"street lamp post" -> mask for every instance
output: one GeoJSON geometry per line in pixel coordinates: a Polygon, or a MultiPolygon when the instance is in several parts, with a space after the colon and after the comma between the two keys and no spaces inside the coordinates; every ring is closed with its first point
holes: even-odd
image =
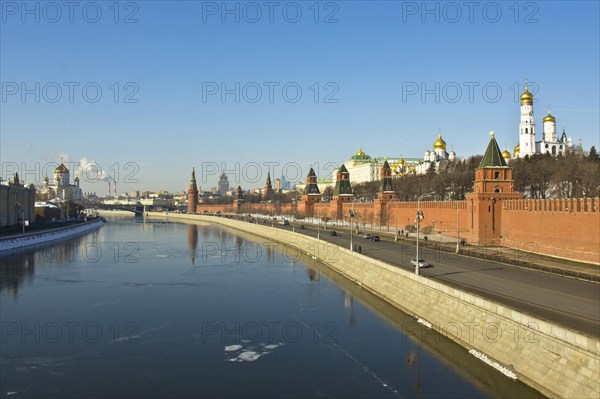
{"type": "Polygon", "coordinates": [[[319,222],[317,228],[317,239],[320,239],[320,209],[317,210],[318,218],[319,222]]]}
{"type": "Polygon", "coordinates": [[[420,221],[425,218],[423,214],[420,210],[420,200],[433,194],[435,193],[433,192],[425,194],[424,194],[418,197],[417,209],[416,216],[417,231],[416,250],[416,257],[415,274],[419,275],[419,260],[420,262],[419,253],[419,249],[420,227],[420,221]]]}
{"type": "Polygon", "coordinates": [[[292,203],[292,229],[294,233],[295,231],[295,214],[296,202],[295,199],[292,203]]]}
{"type": "Polygon", "coordinates": [[[356,211],[350,210],[348,215],[350,220],[350,249],[352,252],[353,248],[353,218],[357,216],[358,215],[358,211],[356,211]]]}
{"type": "Polygon", "coordinates": [[[397,242],[398,240],[398,204],[396,201],[395,208],[395,237],[394,241],[397,242]]]}
{"type": "Polygon", "coordinates": [[[272,201],[271,205],[272,203],[271,212],[271,227],[274,227],[274,204],[272,201]]]}
{"type": "Polygon", "coordinates": [[[457,238],[455,254],[456,253],[458,254],[460,251],[459,225],[459,215],[458,200],[456,203],[456,216],[457,234],[457,238]]]}

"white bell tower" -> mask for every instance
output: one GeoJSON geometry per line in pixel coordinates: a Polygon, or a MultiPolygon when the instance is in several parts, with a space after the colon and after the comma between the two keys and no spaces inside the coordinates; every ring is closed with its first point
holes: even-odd
{"type": "Polygon", "coordinates": [[[556,125],[556,118],[551,114],[549,109],[547,116],[543,119],[544,141],[546,142],[555,143],[557,142],[556,125]]]}
{"type": "Polygon", "coordinates": [[[521,112],[519,132],[519,157],[522,158],[527,155],[531,156],[536,153],[535,142],[535,126],[533,108],[533,95],[528,90],[528,84],[525,85],[525,90],[520,97],[521,108],[521,112]]]}

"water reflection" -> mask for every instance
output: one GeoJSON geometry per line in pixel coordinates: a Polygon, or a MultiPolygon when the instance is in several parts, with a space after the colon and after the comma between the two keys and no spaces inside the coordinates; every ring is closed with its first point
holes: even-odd
{"type": "Polygon", "coordinates": [[[356,322],[354,308],[354,301],[352,295],[347,292],[345,292],[344,303],[345,308],[349,311],[349,320],[348,324],[349,328],[353,328],[356,326],[356,322]]]}
{"type": "Polygon", "coordinates": [[[196,251],[198,243],[198,226],[193,224],[189,224],[191,225],[188,225],[188,246],[190,254],[192,266],[196,265],[195,264],[195,261],[196,251]]]}
{"type": "Polygon", "coordinates": [[[11,296],[16,298],[18,296],[20,287],[27,282],[31,282],[35,274],[36,266],[50,265],[54,267],[67,265],[81,258],[92,257],[97,249],[97,242],[100,232],[96,230],[79,237],[75,237],[67,240],[42,244],[34,245],[0,253],[0,293],[8,291],[11,296]]]}
{"type": "Polygon", "coordinates": [[[35,257],[33,252],[29,253],[23,253],[11,256],[0,255],[0,293],[3,291],[7,291],[12,297],[16,298],[18,295],[19,287],[26,282],[31,280],[33,278],[35,270],[35,257]]]}
{"type": "Polygon", "coordinates": [[[318,283],[319,281],[319,274],[316,270],[309,267],[306,269],[309,280],[312,283],[318,283]]]}

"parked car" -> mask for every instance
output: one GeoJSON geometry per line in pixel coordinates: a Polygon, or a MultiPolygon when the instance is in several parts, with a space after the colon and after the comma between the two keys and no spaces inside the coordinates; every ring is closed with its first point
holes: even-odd
{"type": "Polygon", "coordinates": [[[431,267],[432,265],[424,260],[423,259],[419,259],[418,264],[416,258],[412,258],[414,259],[411,259],[411,265],[413,266],[417,266],[417,264],[419,268],[422,268],[431,267]]]}
{"type": "Polygon", "coordinates": [[[363,237],[363,238],[367,239],[371,239],[371,235],[369,233],[365,233],[363,237]]]}
{"type": "Polygon", "coordinates": [[[332,236],[337,236],[337,232],[335,231],[331,231],[330,234],[332,236]]]}
{"type": "Polygon", "coordinates": [[[376,241],[380,241],[380,237],[378,235],[374,235],[370,237],[371,241],[375,242],[376,241]]]}

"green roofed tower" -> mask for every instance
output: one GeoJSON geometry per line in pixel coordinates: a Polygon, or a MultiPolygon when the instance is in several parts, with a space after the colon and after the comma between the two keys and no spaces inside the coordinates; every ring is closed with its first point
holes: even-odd
{"type": "Polygon", "coordinates": [[[514,182],[512,176],[512,169],[507,164],[501,152],[494,136],[494,132],[490,132],[491,138],[485,153],[478,167],[475,171],[475,179],[473,189],[475,193],[514,193],[514,182]]]}
{"type": "Polygon", "coordinates": [[[313,168],[311,167],[307,176],[306,180],[305,195],[316,195],[320,196],[321,195],[317,182],[317,177],[315,173],[313,168]]]}
{"type": "Polygon", "coordinates": [[[338,169],[336,177],[336,182],[333,194],[334,197],[346,197],[351,201],[353,194],[349,178],[349,173],[343,163],[339,169],[338,169]]]}
{"type": "Polygon", "coordinates": [[[485,153],[479,165],[479,168],[494,167],[507,167],[506,161],[503,156],[495,139],[493,132],[490,132],[491,138],[485,153]]]}
{"type": "Polygon", "coordinates": [[[391,168],[386,158],[383,165],[381,170],[381,174],[380,178],[381,182],[379,198],[384,199],[392,199],[394,196],[394,192],[392,183],[391,168]]]}

